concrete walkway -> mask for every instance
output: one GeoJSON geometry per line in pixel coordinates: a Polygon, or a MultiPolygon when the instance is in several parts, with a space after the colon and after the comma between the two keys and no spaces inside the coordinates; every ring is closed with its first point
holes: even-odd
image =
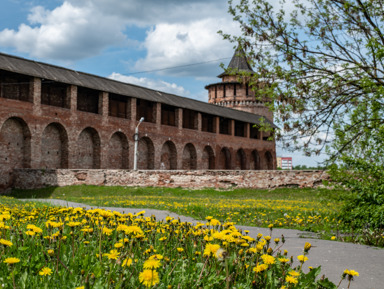
{"type": "MultiPolygon", "coordinates": [[[[377,248],[363,245],[359,245],[334,241],[329,241],[310,238],[310,233],[297,230],[283,229],[273,229],[272,236],[281,238],[282,233],[285,236],[286,242],[282,248],[288,250],[288,256],[293,255],[295,260],[297,255],[301,255],[304,247],[305,242],[310,242],[312,247],[309,253],[309,259],[304,265],[316,267],[320,265],[322,268],[321,273],[337,285],[339,283],[342,272],[346,269],[352,269],[358,271],[360,276],[355,278],[351,285],[351,289],[384,289],[384,249],[377,248]]],[[[155,215],[158,220],[164,219],[168,216],[179,218],[183,222],[197,223],[193,218],[178,215],[173,212],[150,209],[103,207],[98,207],[107,210],[117,211],[123,213],[136,213],[145,209],[145,216],[155,215]]],[[[97,206],[89,206],[84,204],[52,199],[26,199],[23,201],[33,201],[46,202],[54,205],[70,207],[81,207],[86,209],[95,208],[97,206]]],[[[259,232],[268,236],[270,232],[268,228],[263,228],[244,226],[235,226],[239,229],[248,230],[251,237],[256,237],[259,232]]],[[[339,288],[347,288],[348,282],[344,280],[339,288]]]]}

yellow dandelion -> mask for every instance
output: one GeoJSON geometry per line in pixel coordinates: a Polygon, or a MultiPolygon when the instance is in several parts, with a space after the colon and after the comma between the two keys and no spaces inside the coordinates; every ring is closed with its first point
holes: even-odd
{"type": "Polygon", "coordinates": [[[306,262],[308,259],[309,258],[304,255],[300,255],[296,257],[298,258],[297,259],[302,263],[306,262]]]}
{"type": "Polygon", "coordinates": [[[309,251],[312,245],[310,244],[312,243],[306,242],[304,246],[304,251],[307,252],[309,251]]]}
{"type": "Polygon", "coordinates": [[[114,247],[118,249],[119,248],[123,247],[123,244],[119,242],[115,244],[114,243],[114,247]]]}
{"type": "Polygon", "coordinates": [[[262,261],[263,259],[264,264],[270,265],[275,263],[275,257],[274,257],[270,255],[265,254],[261,256],[262,261]]]}
{"type": "Polygon", "coordinates": [[[6,258],[3,262],[8,264],[11,265],[17,263],[21,262],[20,261],[20,259],[13,257],[8,257],[10,258],[6,258]]]}
{"type": "Polygon", "coordinates": [[[143,267],[146,269],[155,269],[160,267],[161,263],[159,260],[153,259],[149,259],[145,261],[143,267]]]}
{"type": "Polygon", "coordinates": [[[109,258],[107,259],[111,259],[115,260],[118,259],[118,258],[120,254],[117,250],[111,250],[109,254],[107,254],[105,255],[109,258]]]}
{"type": "Polygon", "coordinates": [[[217,251],[220,249],[220,245],[216,244],[214,244],[208,243],[205,248],[204,251],[203,255],[206,256],[215,256],[217,251]]]}
{"type": "Polygon", "coordinates": [[[131,258],[127,258],[123,261],[122,266],[122,267],[126,267],[124,266],[129,267],[130,267],[132,263],[133,262],[131,258]]]}
{"type": "Polygon", "coordinates": [[[296,271],[293,270],[288,273],[288,274],[294,277],[300,276],[300,273],[296,271]]]}
{"type": "Polygon", "coordinates": [[[266,264],[257,264],[257,266],[253,268],[253,271],[257,273],[262,272],[268,269],[268,265],[266,264]]]}
{"type": "Polygon", "coordinates": [[[286,282],[293,284],[297,284],[298,282],[297,278],[296,278],[292,276],[286,276],[286,282]]]}
{"type": "Polygon", "coordinates": [[[139,274],[139,279],[142,284],[148,288],[159,283],[159,279],[158,272],[157,272],[153,270],[147,270],[149,269],[145,270],[139,274]]]}
{"type": "Polygon", "coordinates": [[[39,275],[44,276],[50,275],[52,274],[52,270],[50,268],[46,267],[45,267],[41,269],[39,273],[39,275]]]}

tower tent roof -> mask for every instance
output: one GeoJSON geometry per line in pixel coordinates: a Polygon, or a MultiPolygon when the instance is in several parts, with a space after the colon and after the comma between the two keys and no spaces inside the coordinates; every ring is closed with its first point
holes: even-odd
{"type": "Polygon", "coordinates": [[[218,77],[222,77],[223,76],[228,75],[232,72],[244,72],[253,74],[254,72],[252,68],[249,64],[245,55],[245,53],[243,49],[239,46],[238,46],[226,70],[226,71],[219,75],[218,77]]]}

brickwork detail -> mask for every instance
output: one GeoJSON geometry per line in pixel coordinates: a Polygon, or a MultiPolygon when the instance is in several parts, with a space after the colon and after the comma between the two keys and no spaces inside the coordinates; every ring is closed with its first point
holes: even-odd
{"type": "Polygon", "coordinates": [[[0,134],[0,189],[6,187],[11,184],[11,172],[8,168],[26,168],[30,167],[31,161],[31,134],[26,123],[20,118],[13,117],[6,120],[1,127],[0,134]]]}
{"type": "Polygon", "coordinates": [[[97,132],[94,128],[88,127],[81,132],[78,138],[77,145],[78,150],[77,161],[77,167],[81,168],[94,169],[100,168],[100,138],[97,132]]]}
{"type": "Polygon", "coordinates": [[[193,170],[197,169],[197,156],[195,147],[190,143],[188,143],[184,148],[183,152],[182,163],[182,169],[185,170],[193,170]]]}
{"type": "Polygon", "coordinates": [[[163,144],[161,152],[161,161],[160,168],[163,169],[169,170],[173,170],[177,169],[177,152],[175,144],[171,141],[168,141],[163,144]]]}
{"type": "Polygon", "coordinates": [[[41,140],[41,168],[68,168],[68,137],[66,132],[63,126],[57,123],[51,123],[44,129],[43,134],[41,140]]]}
{"type": "Polygon", "coordinates": [[[128,147],[128,140],[126,136],[122,133],[121,132],[117,132],[112,135],[112,136],[109,142],[108,151],[108,168],[113,169],[127,169],[129,166],[129,161],[128,156],[129,152],[128,147]]]}
{"type": "Polygon", "coordinates": [[[231,154],[230,150],[226,147],[225,147],[220,150],[219,164],[219,169],[225,170],[229,170],[232,169],[231,164],[231,154]]]}
{"type": "Polygon", "coordinates": [[[314,187],[321,186],[323,180],[329,180],[329,175],[323,171],[253,171],[249,170],[239,171],[201,170],[185,171],[171,170],[173,171],[161,170],[141,171],[119,170],[67,170],[63,169],[53,170],[17,169],[14,173],[14,186],[21,189],[36,188],[51,186],[59,186],[78,185],[82,184],[89,185],[122,186],[131,186],[136,187],[140,186],[167,187],[179,187],[196,189],[207,188],[221,188],[225,189],[236,188],[249,188],[266,189],[282,187],[314,187]]]}
{"type": "Polygon", "coordinates": [[[138,147],[138,161],[137,165],[138,169],[145,169],[143,170],[150,169],[154,169],[154,147],[153,143],[150,138],[146,137],[144,137],[139,140],[138,147]]]}
{"type": "Polygon", "coordinates": [[[213,150],[211,146],[205,146],[204,151],[203,149],[202,165],[201,169],[206,169],[206,170],[215,168],[215,155],[213,150]]]}

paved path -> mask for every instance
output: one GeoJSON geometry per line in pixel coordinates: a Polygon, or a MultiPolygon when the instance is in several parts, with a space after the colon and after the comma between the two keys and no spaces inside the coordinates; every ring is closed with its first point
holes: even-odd
{"type": "MultiPolygon", "coordinates": [[[[312,247],[309,253],[309,259],[304,265],[316,267],[320,265],[323,266],[321,272],[332,281],[337,284],[340,280],[340,276],[345,269],[352,269],[358,271],[360,276],[355,278],[351,285],[351,289],[384,289],[384,249],[349,243],[321,240],[308,238],[308,232],[303,232],[298,230],[282,229],[274,229],[272,237],[281,237],[282,233],[285,236],[286,242],[282,248],[288,250],[289,255],[295,256],[302,254],[302,252],[305,242],[310,242],[312,247]]],[[[136,213],[143,210],[146,211],[145,216],[155,215],[159,219],[164,219],[168,216],[179,218],[184,222],[196,223],[197,221],[190,217],[181,216],[171,212],[151,209],[99,207],[103,209],[117,211],[127,213],[136,213]]],[[[33,201],[41,201],[56,205],[74,207],[80,207],[88,209],[97,207],[83,204],[53,199],[34,199],[33,201]]],[[[258,233],[269,235],[269,228],[264,228],[241,226],[236,226],[237,228],[250,231],[249,236],[256,237],[258,233]]],[[[348,283],[344,280],[339,288],[347,288],[348,283]]],[[[33,200],[29,199],[27,201],[33,200]]]]}

